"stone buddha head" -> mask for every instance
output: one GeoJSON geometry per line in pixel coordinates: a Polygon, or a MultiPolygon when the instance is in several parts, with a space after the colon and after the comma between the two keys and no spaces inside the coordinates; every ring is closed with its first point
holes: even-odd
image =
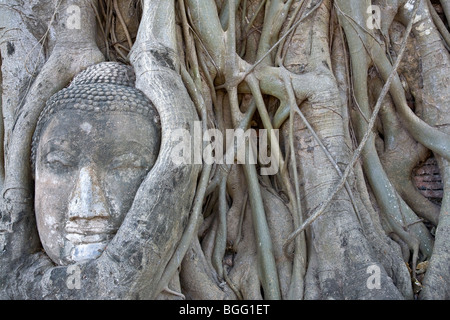
{"type": "Polygon", "coordinates": [[[160,145],[160,126],[158,114],[151,102],[143,93],[134,87],[134,75],[131,68],[118,63],[106,62],[90,67],[76,76],[70,85],[50,98],[39,119],[33,139],[32,158],[35,183],[35,213],[40,240],[48,256],[59,266],[99,257],[117,231],[131,206],[139,186],[156,161],[160,145]]]}

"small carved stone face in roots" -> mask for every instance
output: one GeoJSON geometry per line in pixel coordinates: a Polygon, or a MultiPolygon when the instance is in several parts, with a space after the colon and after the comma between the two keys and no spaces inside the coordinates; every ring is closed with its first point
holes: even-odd
{"type": "MultiPolygon", "coordinates": [[[[33,149],[35,172],[35,208],[37,225],[41,242],[48,256],[58,265],[65,265],[80,261],[98,258],[121,225],[133,202],[136,193],[143,180],[156,161],[160,144],[160,130],[156,115],[148,105],[129,109],[128,102],[123,100],[124,95],[111,92],[115,99],[109,99],[109,95],[100,92],[99,99],[92,97],[85,100],[68,101],[68,105],[59,104],[52,110],[48,107],[45,115],[36,132],[33,149]]],[[[69,96],[73,95],[73,89],[69,88],[69,96]]],[[[129,93],[136,89],[125,89],[129,93]]],[[[141,100],[138,104],[149,101],[141,100]]],[[[90,90],[87,84],[86,93],[90,90]]]]}

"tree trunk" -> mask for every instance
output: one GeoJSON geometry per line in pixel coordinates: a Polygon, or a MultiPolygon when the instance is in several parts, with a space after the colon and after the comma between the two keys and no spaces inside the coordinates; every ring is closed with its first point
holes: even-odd
{"type": "Polygon", "coordinates": [[[0,46],[1,66],[0,185],[2,189],[0,225],[0,297],[4,299],[411,299],[448,299],[450,292],[448,222],[450,161],[449,116],[449,48],[448,5],[446,1],[408,0],[286,0],[201,0],[130,0],[62,1],[0,1],[0,46]],[[78,72],[103,61],[115,61],[132,66],[136,77],[135,87],[149,97],[159,114],[162,140],[157,161],[140,186],[123,223],[99,258],[70,265],[58,265],[45,254],[38,236],[33,201],[35,192],[31,164],[31,143],[38,120],[48,98],[68,85],[78,72]],[[207,161],[209,150],[243,151],[226,140],[237,129],[257,132],[257,164],[246,161],[207,161]],[[173,159],[180,145],[174,134],[181,129],[189,141],[191,161],[178,163],[173,159]],[[432,179],[418,170],[432,158],[436,158],[432,179]],[[425,192],[439,181],[443,193],[425,192]],[[264,134],[280,133],[265,146],[264,134]],[[214,139],[204,133],[216,132],[214,139]],[[200,129],[200,142],[194,140],[200,129]]]}

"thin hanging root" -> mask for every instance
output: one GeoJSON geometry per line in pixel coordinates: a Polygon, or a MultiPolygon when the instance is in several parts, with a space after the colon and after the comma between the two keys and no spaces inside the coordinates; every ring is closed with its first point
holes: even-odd
{"type": "MultiPolygon", "coordinates": [[[[203,167],[199,181],[192,211],[186,228],[176,250],[168,264],[158,284],[157,289],[155,292],[155,297],[162,291],[173,277],[177,270],[192,241],[193,237],[196,236],[202,212],[203,204],[205,198],[212,170],[212,165],[206,164],[203,167]]],[[[205,127],[206,113],[206,108],[203,100],[200,94],[200,89],[196,87],[196,85],[182,63],[181,68],[182,76],[189,92],[197,108],[197,112],[200,114],[205,127]]],[[[240,117],[237,127],[243,128],[247,127],[256,108],[254,107],[249,109],[243,117],[240,117]]],[[[228,165],[224,171],[223,179],[226,179],[226,176],[230,169],[228,165]]]]}
{"type": "MultiPolygon", "coordinates": [[[[122,51],[119,47],[118,45],[119,43],[117,38],[116,37],[114,28],[112,29],[111,30],[111,36],[112,44],[119,56],[125,61],[129,60],[127,58],[127,57],[122,51]]],[[[115,19],[113,16],[113,25],[115,25],[115,19]]]]}
{"type": "Polygon", "coordinates": [[[242,207],[240,213],[240,217],[238,227],[238,233],[235,240],[233,244],[233,250],[236,251],[237,249],[237,247],[240,241],[242,236],[242,232],[244,216],[245,212],[247,208],[248,202],[248,192],[246,192],[244,196],[244,200],[242,204],[242,207]]]}
{"type": "Polygon", "coordinates": [[[267,4],[264,17],[264,22],[258,46],[257,55],[257,59],[262,55],[266,55],[266,60],[265,65],[272,65],[272,59],[268,56],[266,54],[274,40],[274,37],[278,35],[282,27],[288,16],[288,12],[292,4],[292,0],[285,1],[277,0],[272,0],[267,4]]]}
{"type": "MultiPolygon", "coordinates": [[[[417,163],[424,160],[429,151],[426,148],[415,142],[402,126],[394,110],[393,104],[390,99],[384,108],[380,112],[380,119],[383,127],[384,139],[384,152],[381,157],[383,166],[390,180],[401,197],[415,213],[421,217],[431,222],[435,227],[438,223],[439,213],[439,207],[422,195],[414,185],[410,174],[417,163]],[[404,147],[399,148],[400,145],[410,146],[407,152],[404,147]],[[396,159],[394,162],[390,159],[396,159]]],[[[374,80],[373,85],[374,91],[378,93],[381,89],[381,81],[374,80]]]]}
{"type": "MultiPolygon", "coordinates": [[[[290,293],[294,297],[298,298],[303,296],[303,277],[306,271],[306,241],[303,235],[302,237],[296,240],[296,247],[294,255],[294,270],[290,293]]],[[[303,221],[303,217],[299,200],[299,194],[294,191],[287,170],[282,170],[280,173],[282,183],[284,188],[288,195],[290,207],[292,214],[295,228],[301,225],[303,221]]],[[[266,108],[264,102],[258,82],[254,76],[255,75],[249,75],[246,80],[246,81],[249,86],[255,100],[257,108],[265,129],[271,132],[273,128],[266,108]]],[[[271,139],[271,151],[273,156],[272,159],[277,159],[279,167],[283,168],[285,164],[278,141],[275,139],[271,139]]],[[[285,255],[290,256],[287,245],[284,249],[285,255]]]]}
{"type": "MultiPolygon", "coordinates": [[[[35,65],[35,70],[30,71],[28,68],[27,63],[29,58],[31,54],[34,54],[34,50],[38,44],[42,44],[42,45],[46,42],[52,25],[58,13],[59,8],[61,4],[62,0],[59,0],[56,4],[54,11],[49,22],[46,30],[43,36],[37,42],[30,51],[27,55],[24,64],[26,72],[32,76],[36,71],[36,67],[35,65]]],[[[43,45],[40,49],[39,55],[41,53],[43,49],[43,45]]],[[[95,9],[94,5],[90,6],[95,9]]],[[[26,95],[23,96],[26,97],[26,95]]]]}
{"type": "MultiPolygon", "coordinates": [[[[278,300],[281,298],[280,293],[280,289],[275,261],[273,254],[272,243],[266,218],[257,174],[255,165],[248,163],[246,155],[246,160],[243,166],[245,177],[247,182],[249,198],[253,220],[257,247],[258,262],[261,264],[259,269],[261,272],[261,282],[266,299],[278,300]]],[[[232,109],[238,109],[237,95],[233,95],[231,91],[237,91],[236,87],[232,88],[229,88],[229,96],[232,109]]],[[[238,119],[233,118],[233,122],[238,124],[238,119]]]]}
{"type": "MultiPolygon", "coordinates": [[[[259,270],[261,271],[261,282],[265,296],[269,299],[280,299],[280,289],[278,279],[277,271],[272,249],[272,243],[267,223],[255,166],[248,163],[244,164],[244,171],[249,191],[249,197],[253,218],[258,254],[258,260],[260,264],[259,270]]],[[[239,108],[237,93],[237,85],[241,80],[237,81],[235,86],[229,82],[236,78],[238,67],[236,57],[235,20],[235,4],[233,0],[229,5],[228,29],[226,33],[226,46],[224,50],[226,56],[229,63],[224,71],[224,75],[227,82],[223,87],[227,89],[230,106],[233,125],[236,129],[240,123],[244,122],[248,114],[253,114],[254,110],[248,110],[246,114],[242,114],[239,108]]],[[[255,92],[253,92],[256,106],[259,110],[261,115],[265,116],[268,112],[263,105],[261,109],[261,102],[259,99],[261,95],[258,85],[259,95],[255,96],[255,92]],[[265,113],[260,111],[264,108],[265,113]]],[[[265,118],[265,123],[270,125],[270,119],[265,118]]],[[[278,154],[280,154],[278,145],[278,154]]]]}
{"type": "MultiPolygon", "coordinates": [[[[296,102],[295,95],[292,84],[288,77],[288,71],[286,70],[282,73],[289,97],[291,108],[291,113],[290,117],[293,118],[293,112],[296,112],[300,117],[312,135],[334,167],[341,178],[342,178],[343,174],[333,157],[323,143],[302,112],[296,102]]],[[[359,210],[357,208],[357,204],[350,186],[346,180],[345,182],[345,188],[349,196],[359,222],[361,225],[361,218],[359,214],[359,210]]]]}
{"type": "MultiPolygon", "coordinates": [[[[216,90],[222,89],[226,89],[236,85],[240,83],[250,75],[267,57],[274,50],[282,43],[288,35],[296,29],[298,25],[318,9],[322,4],[324,0],[320,0],[313,8],[292,25],[290,29],[285,32],[278,40],[275,44],[268,49],[258,60],[243,72],[237,75],[233,75],[232,77],[227,77],[227,81],[223,84],[216,87],[216,90]]],[[[234,61],[235,54],[229,57],[234,61]]]]}
{"type": "Polygon", "coordinates": [[[430,14],[432,18],[434,23],[441,35],[444,40],[444,44],[446,45],[448,51],[449,49],[450,51],[450,34],[447,28],[444,23],[440,18],[430,0],[426,0],[430,14]]]}
{"type": "Polygon", "coordinates": [[[449,243],[450,215],[448,214],[450,211],[450,162],[443,158],[437,157],[444,184],[444,195],[442,202],[440,221],[436,231],[436,241],[435,250],[431,259],[423,282],[424,286],[423,292],[421,292],[421,299],[449,299],[450,293],[448,289],[449,287],[449,280],[448,261],[449,243]]]}
{"type": "Polygon", "coordinates": [[[286,31],[286,33],[282,36],[279,39],[269,50],[242,75],[242,80],[246,78],[249,74],[253,72],[258,65],[263,61],[264,61],[267,56],[284,41],[287,36],[296,29],[298,25],[313,13],[322,5],[323,1],[324,0],[320,0],[310,11],[303,16],[296,22],[292,25],[290,29],[286,31]]]}
{"type": "MultiPolygon", "coordinates": [[[[413,19],[411,19],[406,30],[404,38],[396,61],[385,83],[375,106],[367,128],[367,130],[358,147],[355,151],[350,162],[347,166],[339,183],[334,190],[329,196],[309,218],[303,223],[301,227],[294,231],[287,239],[284,246],[288,246],[291,242],[319,217],[322,215],[335,196],[344,186],[347,179],[354,166],[372,133],[376,121],[384,99],[390,88],[392,82],[397,72],[397,70],[405,52],[407,40],[412,29],[413,19]]],[[[413,17],[417,11],[418,6],[416,6],[413,17]]],[[[413,253],[417,256],[417,251],[413,253]]]]}
{"type": "Polygon", "coordinates": [[[219,215],[218,226],[215,239],[214,248],[212,256],[212,263],[219,277],[223,278],[226,272],[223,267],[223,258],[225,254],[226,249],[227,235],[227,225],[226,220],[227,210],[226,193],[226,189],[227,175],[221,179],[219,190],[219,215]]]}
{"type": "Polygon", "coordinates": [[[187,226],[179,243],[171,259],[167,265],[155,291],[155,297],[168,286],[168,284],[175,274],[192,241],[193,237],[197,234],[197,232],[201,215],[204,198],[212,167],[211,165],[204,165],[199,181],[192,211],[187,226]]]}
{"type": "MultiPolygon", "coordinates": [[[[398,75],[395,74],[390,92],[396,106],[397,111],[405,127],[414,139],[429,149],[450,161],[450,135],[443,132],[436,128],[429,125],[417,116],[408,105],[405,97],[404,90],[398,75]]],[[[382,78],[387,79],[393,68],[388,60],[384,51],[377,43],[374,42],[372,58],[382,78]]],[[[416,9],[412,17],[415,17],[417,11],[416,9]]],[[[413,18],[411,19],[410,24],[412,25],[413,18]]]]}
{"type": "MultiPolygon", "coordinates": [[[[181,18],[183,35],[185,39],[186,49],[186,59],[189,59],[189,64],[190,68],[194,75],[194,83],[196,84],[198,91],[200,88],[200,76],[197,56],[195,48],[196,47],[192,45],[194,41],[191,36],[188,22],[186,12],[186,8],[184,2],[184,0],[180,0],[180,14],[181,18]]],[[[209,73],[204,73],[207,74],[209,73]]]]}
{"type": "MultiPolygon", "coordinates": [[[[286,37],[280,44],[277,51],[275,58],[275,65],[280,67],[283,66],[284,59],[283,54],[284,45],[287,39],[286,37]]],[[[295,21],[295,19],[300,11],[300,10],[304,8],[304,6],[305,0],[301,0],[301,3],[297,5],[292,15],[292,18],[288,23],[286,27],[289,30],[292,26],[292,25],[295,21]]],[[[289,39],[291,39],[293,34],[292,32],[289,36],[289,39]]]]}
{"type": "Polygon", "coordinates": [[[184,300],[186,299],[185,295],[179,292],[175,291],[171,289],[167,286],[163,289],[162,293],[163,292],[165,292],[172,295],[179,297],[184,300]]]}
{"type": "MultiPolygon", "coordinates": [[[[248,23],[243,34],[243,40],[244,42],[241,49],[240,56],[244,56],[246,48],[246,40],[250,35],[251,34],[250,29],[252,28],[253,24],[259,13],[264,6],[267,0],[262,0],[259,5],[253,16],[248,23]]],[[[244,21],[244,19],[241,20],[244,21]]]]}
{"type": "Polygon", "coordinates": [[[267,1],[268,0],[262,0],[259,5],[253,16],[249,22],[245,30],[244,35],[248,35],[250,31],[251,27],[252,27],[255,20],[261,10],[264,6],[267,1]]]}
{"type": "MultiPolygon", "coordinates": [[[[371,185],[382,210],[389,220],[390,224],[399,224],[403,227],[396,228],[399,230],[406,227],[412,221],[417,221],[416,215],[404,202],[398,195],[388,178],[379,160],[375,145],[373,134],[369,139],[364,151],[365,155],[363,159],[365,169],[371,185]]],[[[367,56],[370,51],[371,45],[365,44],[366,34],[359,34],[359,25],[354,26],[354,19],[340,11],[340,13],[346,18],[341,21],[348,38],[351,51],[351,57],[353,68],[353,72],[356,82],[354,87],[356,99],[359,101],[362,111],[368,115],[370,114],[367,92],[367,78],[368,58],[367,56]]],[[[413,235],[408,232],[401,234],[402,238],[406,241],[412,250],[415,251],[414,239],[416,235],[420,240],[420,248],[425,256],[430,256],[432,251],[433,242],[425,225],[421,224],[412,226],[413,235]]],[[[356,131],[360,138],[368,130],[365,122],[356,114],[356,131]]],[[[360,20],[364,15],[365,6],[361,3],[355,10],[355,19],[360,20]]],[[[349,9],[348,3],[344,2],[340,5],[344,5],[348,11],[349,9]]],[[[380,43],[373,41],[373,46],[377,47],[380,43]]],[[[415,15],[417,13],[418,7],[418,2],[416,2],[415,15]]],[[[396,80],[396,73],[392,80],[394,84],[396,80]]],[[[409,24],[412,26],[414,20],[412,19],[409,24]]],[[[408,39],[404,39],[405,44],[408,39]]],[[[417,253],[413,256],[417,257],[417,253]]]]}
{"type": "MultiPolygon", "coordinates": [[[[109,55],[110,57],[109,50],[109,45],[107,35],[105,31],[105,29],[101,20],[100,14],[95,6],[92,6],[93,10],[94,10],[97,21],[97,23],[100,28],[103,38],[104,46],[105,44],[106,56],[107,60],[109,60],[109,55]]],[[[99,3],[102,3],[102,1],[99,1],[99,3]]]]}
{"type": "MultiPolygon", "coordinates": [[[[260,116],[263,123],[264,128],[270,132],[273,130],[273,127],[263,99],[262,95],[257,79],[253,75],[249,75],[246,80],[246,81],[249,86],[255,100],[256,106],[260,116]]],[[[292,186],[286,171],[282,170],[280,174],[283,185],[288,195],[290,202],[294,209],[294,217],[297,216],[300,220],[302,216],[300,212],[301,208],[295,204],[297,204],[296,197],[294,191],[292,190],[292,186]]],[[[271,150],[273,157],[273,159],[277,159],[279,167],[284,168],[285,164],[278,141],[274,140],[276,141],[271,141],[271,150]]]]}
{"type": "Polygon", "coordinates": [[[444,11],[444,13],[447,19],[447,21],[450,21],[450,2],[447,0],[440,0],[441,5],[444,11]]]}
{"type": "Polygon", "coordinates": [[[227,284],[232,290],[236,296],[237,296],[238,300],[243,300],[243,297],[241,293],[234,283],[232,281],[228,276],[226,269],[223,274],[224,276],[224,278],[227,284]]]}
{"type": "MultiPolygon", "coordinates": [[[[304,294],[304,277],[306,273],[306,258],[307,254],[306,249],[306,240],[304,236],[296,239],[295,244],[293,264],[292,268],[293,268],[289,293],[289,299],[302,299],[304,294]]],[[[294,144],[293,134],[294,114],[294,110],[291,106],[290,110],[289,127],[289,146],[295,189],[295,197],[296,195],[294,210],[297,209],[294,213],[294,229],[298,227],[303,222],[303,218],[301,210],[296,208],[301,208],[301,203],[299,182],[294,144]]],[[[288,90],[289,97],[295,99],[295,95],[291,86],[288,90]]],[[[281,248],[286,256],[288,253],[288,246],[281,248]]],[[[286,77],[286,73],[282,72],[283,76],[286,77]]]]}
{"type": "Polygon", "coordinates": [[[120,9],[118,0],[99,0],[100,7],[100,11],[94,6],[92,6],[95,13],[96,19],[101,32],[102,38],[105,48],[105,53],[107,60],[111,60],[111,51],[111,47],[115,53],[124,61],[128,61],[127,54],[131,49],[133,45],[133,41],[130,32],[121,12],[120,9]],[[116,36],[116,16],[125,36],[128,47],[120,43],[116,36]]]}
{"type": "Polygon", "coordinates": [[[131,50],[133,43],[130,35],[126,24],[123,18],[118,5],[117,0],[113,0],[113,5],[117,16],[123,29],[128,42],[129,47],[131,50]]]}
{"type": "Polygon", "coordinates": [[[261,282],[263,287],[265,298],[272,300],[281,300],[279,283],[276,266],[275,259],[273,255],[272,243],[269,230],[266,219],[265,212],[255,165],[246,163],[244,165],[244,169],[249,191],[249,199],[251,207],[253,225],[254,225],[258,256],[258,260],[261,265],[260,269],[261,273],[261,282]]]}

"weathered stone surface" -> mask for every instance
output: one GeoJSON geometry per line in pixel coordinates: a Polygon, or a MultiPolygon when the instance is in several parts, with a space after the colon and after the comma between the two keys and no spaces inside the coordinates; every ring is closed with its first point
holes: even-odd
{"type": "MultiPolygon", "coordinates": [[[[34,213],[28,201],[2,201],[0,237],[2,241],[0,295],[1,299],[101,299],[150,298],[158,295],[154,291],[168,261],[182,234],[191,205],[195,189],[190,187],[198,173],[198,166],[176,166],[169,161],[170,151],[166,143],[161,144],[161,125],[159,113],[144,93],[134,87],[134,70],[120,63],[106,62],[91,67],[77,75],[70,85],[49,99],[39,118],[33,140],[32,162],[35,182],[34,213]],[[33,239],[39,243],[34,246],[30,244],[28,253],[14,249],[16,239],[33,239]],[[181,188],[187,192],[178,197],[171,197],[170,193],[181,188]],[[39,238],[35,233],[37,224],[39,238]]],[[[177,118],[177,109],[171,108],[163,120],[163,126],[177,118]]],[[[165,78],[173,78],[165,85],[169,92],[177,75],[169,72],[165,78]]],[[[172,104],[176,97],[173,93],[164,98],[166,107],[172,104]]],[[[191,105],[187,104],[185,108],[192,111],[191,105]]]]}

